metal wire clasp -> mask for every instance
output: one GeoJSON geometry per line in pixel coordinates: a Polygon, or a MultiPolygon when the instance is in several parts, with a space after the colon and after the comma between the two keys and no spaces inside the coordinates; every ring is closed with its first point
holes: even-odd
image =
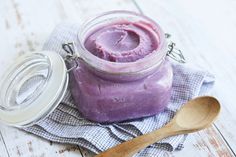
{"type": "Polygon", "coordinates": [[[74,66],[67,70],[68,73],[79,66],[78,65],[77,59],[80,57],[76,55],[77,50],[76,49],[74,42],[69,42],[71,43],[66,43],[62,44],[62,49],[66,52],[67,52],[66,56],[65,56],[64,60],[69,63],[74,62],[74,66]]]}
{"type": "MultiPolygon", "coordinates": [[[[176,61],[181,63],[185,63],[186,61],[183,55],[181,50],[180,50],[175,47],[176,45],[174,42],[170,41],[168,45],[168,47],[167,56],[168,56],[176,61]]],[[[171,35],[166,33],[165,35],[167,39],[171,37],[171,35]]]]}

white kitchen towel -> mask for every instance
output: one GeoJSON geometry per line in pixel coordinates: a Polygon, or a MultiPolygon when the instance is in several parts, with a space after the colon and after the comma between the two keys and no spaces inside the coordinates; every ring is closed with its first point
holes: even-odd
{"type": "MultiPolygon", "coordinates": [[[[161,127],[170,121],[180,107],[189,100],[200,95],[206,95],[212,87],[214,83],[214,77],[206,71],[189,68],[187,64],[179,64],[173,63],[174,78],[173,81],[173,88],[171,100],[165,110],[160,114],[150,117],[124,122],[109,124],[103,124],[92,122],[83,118],[83,117],[75,106],[69,90],[69,88],[63,100],[53,113],[35,125],[24,129],[26,131],[55,142],[75,144],[83,147],[95,153],[99,153],[135,137],[155,130],[161,127]]],[[[51,50],[56,52],[63,56],[67,53],[62,48],[62,44],[73,41],[76,43],[78,42],[77,36],[79,28],[77,24],[64,23],[57,26],[43,47],[44,50],[51,50]]],[[[186,135],[180,135],[164,139],[161,141],[152,145],[135,155],[136,156],[162,156],[167,151],[179,150],[183,147],[183,143],[186,139],[186,135]]]]}

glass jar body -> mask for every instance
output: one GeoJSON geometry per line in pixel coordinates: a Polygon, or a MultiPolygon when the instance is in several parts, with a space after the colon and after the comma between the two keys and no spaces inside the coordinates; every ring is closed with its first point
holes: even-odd
{"type": "Polygon", "coordinates": [[[100,76],[95,73],[89,69],[83,61],[79,61],[79,67],[70,73],[70,87],[72,94],[74,100],[79,110],[83,115],[87,119],[98,122],[114,122],[128,120],[143,117],[154,115],[164,110],[168,103],[170,99],[172,86],[173,74],[171,65],[169,61],[165,60],[162,64],[151,73],[142,78],[125,81],[123,80],[112,80],[100,76]]]}

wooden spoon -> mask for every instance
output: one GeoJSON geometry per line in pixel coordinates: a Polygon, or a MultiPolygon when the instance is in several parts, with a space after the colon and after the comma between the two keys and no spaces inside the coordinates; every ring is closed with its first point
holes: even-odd
{"type": "Polygon", "coordinates": [[[218,115],[220,111],[220,104],[215,97],[205,96],[203,97],[199,97],[192,100],[188,102],[180,109],[172,120],[166,125],[160,129],[141,136],[135,138],[131,140],[118,145],[96,156],[97,157],[130,157],[141,150],[154,143],[166,137],[181,134],[185,134],[195,132],[203,129],[211,125],[218,115]]]}

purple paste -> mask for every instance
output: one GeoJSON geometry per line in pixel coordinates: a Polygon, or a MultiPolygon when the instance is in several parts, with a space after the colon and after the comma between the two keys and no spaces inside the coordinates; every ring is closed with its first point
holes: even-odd
{"type": "Polygon", "coordinates": [[[140,22],[118,22],[120,23],[115,23],[104,26],[97,29],[90,33],[90,34],[87,38],[84,43],[85,47],[88,51],[102,59],[114,62],[132,62],[142,58],[151,53],[158,48],[158,43],[157,39],[156,34],[149,26],[144,23],[140,22]]]}

